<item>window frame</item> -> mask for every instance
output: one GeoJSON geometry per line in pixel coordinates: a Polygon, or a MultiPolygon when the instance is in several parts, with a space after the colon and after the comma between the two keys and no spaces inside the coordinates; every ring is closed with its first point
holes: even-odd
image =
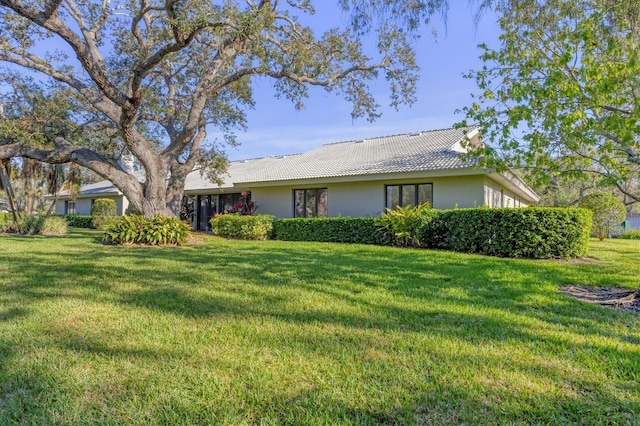
{"type": "Polygon", "coordinates": [[[398,206],[404,207],[406,205],[403,199],[405,196],[403,187],[413,186],[413,198],[414,206],[419,205],[419,201],[420,187],[426,185],[430,186],[429,203],[433,206],[433,182],[420,182],[418,183],[405,183],[389,184],[385,184],[384,189],[384,203],[385,209],[387,208],[392,209],[398,206]],[[399,204],[394,206],[390,206],[389,194],[389,188],[393,187],[398,187],[398,196],[399,204]]]}
{"type": "Polygon", "coordinates": [[[302,217],[306,218],[313,217],[317,218],[320,217],[328,217],[328,187],[322,187],[320,188],[301,188],[293,189],[293,217],[296,218],[302,217]],[[302,216],[298,215],[297,194],[299,191],[303,191],[302,204],[302,211],[305,213],[302,216]],[[310,198],[308,195],[313,190],[314,205],[313,210],[313,215],[309,217],[307,208],[310,198]],[[321,191],[324,191],[325,195],[324,200],[324,208],[323,206],[324,214],[319,216],[319,202],[322,198],[321,195],[321,191]]]}

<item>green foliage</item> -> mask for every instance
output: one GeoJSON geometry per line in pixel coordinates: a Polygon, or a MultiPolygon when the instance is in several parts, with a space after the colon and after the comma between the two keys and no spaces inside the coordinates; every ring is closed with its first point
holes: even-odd
{"type": "Polygon", "coordinates": [[[44,235],[63,235],[67,233],[68,224],[64,217],[56,216],[46,216],[42,221],[40,225],[39,234],[44,235]]]}
{"type": "Polygon", "coordinates": [[[31,235],[38,234],[40,230],[44,218],[37,216],[25,216],[20,218],[16,221],[12,220],[7,221],[2,228],[3,232],[27,235],[31,235]]]}
{"type": "Polygon", "coordinates": [[[626,239],[636,240],[640,240],[640,229],[632,229],[616,236],[615,237],[615,238],[626,239]]]}
{"type": "Polygon", "coordinates": [[[600,186],[615,186],[632,197],[640,197],[637,186],[629,187],[624,183],[637,179],[640,165],[640,111],[636,97],[640,67],[640,32],[638,28],[638,5],[636,1],[588,0],[556,0],[534,1],[508,0],[500,3],[501,46],[495,51],[483,45],[483,68],[466,76],[476,80],[479,94],[475,103],[463,109],[468,122],[479,124],[484,141],[490,141],[480,152],[483,164],[488,167],[528,168],[540,183],[552,176],[563,175],[569,178],[596,176],[600,186]]]}
{"type": "Polygon", "coordinates": [[[378,218],[370,217],[326,217],[324,218],[292,218],[276,219],[274,223],[274,239],[288,241],[304,241],[327,242],[349,243],[368,244],[380,244],[386,239],[381,235],[380,230],[376,223],[378,218]]]}
{"type": "Polygon", "coordinates": [[[67,233],[67,223],[64,218],[57,216],[50,216],[46,217],[38,216],[25,216],[16,221],[11,219],[5,222],[1,228],[3,232],[27,235],[33,235],[37,234],[44,235],[62,235],[67,233]]]}
{"type": "Polygon", "coordinates": [[[93,228],[93,220],[92,216],[82,215],[69,214],[64,216],[69,226],[81,228],[93,228]]]}
{"type": "Polygon", "coordinates": [[[11,78],[3,67],[3,100],[5,109],[0,127],[0,138],[14,142],[20,147],[11,154],[45,161],[54,158],[57,162],[71,161],[96,172],[125,190],[132,207],[147,216],[172,209],[177,214],[186,176],[199,162],[202,173],[216,182],[227,165],[220,149],[205,143],[207,126],[215,126],[225,142],[236,144],[235,129],[246,127],[246,106],[254,107],[254,79],[270,79],[277,94],[302,109],[314,87],[340,96],[350,103],[352,117],[374,120],[379,116],[379,105],[370,84],[380,78],[390,91],[390,104],[396,107],[415,102],[418,76],[412,37],[396,25],[383,25],[375,33],[365,34],[359,24],[336,26],[323,30],[313,23],[314,8],[309,0],[273,2],[236,1],[172,1],[166,7],[147,6],[145,2],[125,2],[122,12],[108,2],[80,2],[70,13],[57,1],[48,5],[43,13],[38,8],[13,6],[0,2],[0,62],[11,64],[11,77],[25,75],[25,68],[38,74],[28,80],[29,84],[11,78]],[[112,167],[112,158],[126,153],[134,155],[145,169],[146,179],[141,183],[121,179],[121,171],[112,167]],[[82,50],[83,61],[68,61],[62,52],[82,50]],[[50,49],[40,42],[54,34],[65,34],[50,49]],[[37,101],[24,105],[13,100],[35,95],[37,101]],[[60,18],[52,28],[41,16],[58,16],[60,18]],[[68,144],[82,144],[83,150],[67,150],[68,144]],[[127,190],[130,185],[141,185],[140,190],[127,190]],[[38,126],[24,126],[38,118],[38,126]],[[84,76],[81,82],[71,76],[84,76]]]}
{"type": "Polygon", "coordinates": [[[108,198],[100,198],[95,200],[91,208],[91,212],[93,227],[97,229],[103,229],[106,223],[116,216],[117,212],[117,208],[116,201],[112,199],[108,198]]]}
{"type": "Polygon", "coordinates": [[[579,200],[578,205],[583,208],[589,209],[593,214],[593,219],[592,230],[596,237],[601,241],[608,237],[612,230],[620,226],[620,223],[626,219],[626,208],[623,202],[612,194],[604,191],[598,191],[588,194],[579,200]]]}
{"type": "Polygon", "coordinates": [[[110,243],[122,245],[129,244],[158,245],[179,245],[185,243],[190,234],[190,226],[185,222],[176,217],[172,217],[157,215],[150,217],[146,217],[138,215],[128,215],[114,218],[105,225],[103,241],[110,243]]]}
{"type": "Polygon", "coordinates": [[[4,224],[12,219],[12,217],[11,213],[0,213],[0,230],[4,224]]]}
{"type": "Polygon", "coordinates": [[[266,240],[273,228],[274,216],[268,215],[255,215],[255,216],[235,214],[223,214],[213,218],[210,222],[213,233],[216,235],[227,238],[247,240],[266,240]]]}
{"type": "Polygon", "coordinates": [[[542,208],[530,207],[519,209],[507,208],[501,209],[493,208],[458,209],[441,211],[429,221],[425,221],[419,230],[419,238],[423,247],[441,249],[503,257],[526,258],[572,258],[586,255],[591,223],[591,212],[585,209],[565,208],[542,208]]]}
{"type": "Polygon", "coordinates": [[[401,247],[419,247],[420,243],[417,232],[423,221],[433,216],[432,210],[428,202],[417,206],[398,206],[393,209],[387,208],[378,221],[378,225],[387,231],[388,235],[391,235],[392,244],[401,247]]]}

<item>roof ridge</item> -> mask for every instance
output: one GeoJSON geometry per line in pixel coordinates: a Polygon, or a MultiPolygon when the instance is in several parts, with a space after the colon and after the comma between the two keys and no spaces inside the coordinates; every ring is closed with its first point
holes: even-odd
{"type": "Polygon", "coordinates": [[[359,139],[354,139],[335,142],[331,142],[320,145],[321,146],[326,146],[347,143],[351,143],[366,140],[371,140],[403,136],[420,135],[426,133],[431,133],[444,131],[451,130],[465,130],[467,133],[473,129],[479,127],[476,125],[471,125],[464,128],[449,127],[445,128],[424,130],[420,130],[411,132],[407,132],[395,134],[381,136],[377,136],[359,139]]]}

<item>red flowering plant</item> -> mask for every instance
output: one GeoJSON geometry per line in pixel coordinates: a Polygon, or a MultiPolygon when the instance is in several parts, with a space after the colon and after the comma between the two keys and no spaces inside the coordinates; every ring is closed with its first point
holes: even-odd
{"type": "Polygon", "coordinates": [[[256,203],[250,199],[250,192],[241,192],[240,201],[233,205],[229,211],[229,213],[238,213],[242,215],[253,215],[257,208],[258,207],[256,203]]]}

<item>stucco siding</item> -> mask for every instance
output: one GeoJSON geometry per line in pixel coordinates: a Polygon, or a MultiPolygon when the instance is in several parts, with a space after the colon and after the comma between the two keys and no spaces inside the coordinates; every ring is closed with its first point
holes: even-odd
{"type": "Polygon", "coordinates": [[[327,204],[328,216],[378,216],[385,210],[385,185],[408,184],[422,184],[429,183],[433,185],[433,207],[440,209],[445,209],[457,207],[463,208],[483,205],[484,175],[472,175],[471,176],[410,179],[401,179],[348,183],[293,185],[277,187],[263,187],[255,188],[252,192],[252,198],[259,206],[258,213],[271,214],[277,217],[293,217],[294,213],[293,198],[293,191],[297,189],[320,188],[327,188],[328,194],[327,204]]]}
{"type": "MultiPolygon", "coordinates": [[[[90,215],[93,202],[93,200],[100,198],[105,198],[114,200],[116,203],[116,215],[123,215],[129,213],[128,209],[129,207],[129,201],[123,196],[95,196],[97,197],[85,198],[77,198],[75,206],[75,214],[80,215],[90,215]]],[[[66,214],[66,204],[70,200],[58,200],[56,203],[55,210],[56,214],[62,215],[66,214]]]]}
{"type": "Polygon", "coordinates": [[[258,207],[256,214],[268,214],[282,218],[293,217],[293,195],[291,187],[262,187],[251,190],[251,197],[258,207]]]}
{"type": "Polygon", "coordinates": [[[457,207],[462,208],[469,208],[481,206],[484,200],[484,195],[483,191],[484,185],[484,175],[470,175],[472,176],[449,177],[445,178],[433,179],[433,207],[437,209],[449,209],[457,207]]]}
{"type": "Polygon", "coordinates": [[[526,207],[529,205],[523,199],[493,180],[485,177],[484,190],[485,198],[484,205],[491,207],[526,207]]]}

